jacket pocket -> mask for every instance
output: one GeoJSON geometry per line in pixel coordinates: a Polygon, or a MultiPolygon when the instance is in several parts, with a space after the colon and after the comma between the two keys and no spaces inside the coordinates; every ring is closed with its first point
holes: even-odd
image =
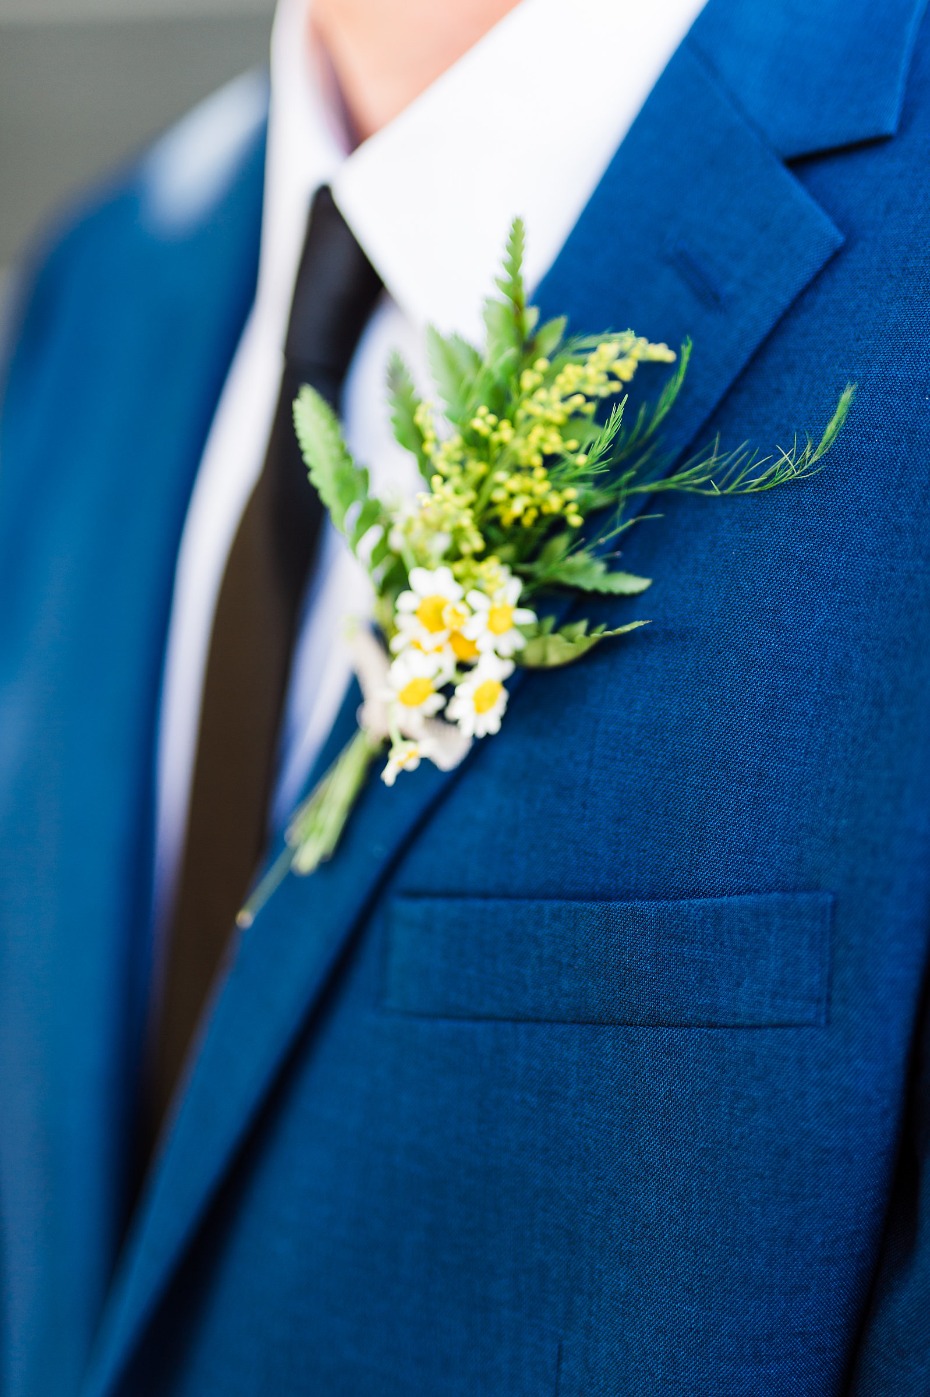
{"type": "Polygon", "coordinates": [[[799,892],[667,901],[594,901],[397,896],[388,903],[384,1007],[399,1013],[440,1018],[683,1027],[781,1027],[825,1025],[827,1019],[833,898],[828,892],[799,892]]]}

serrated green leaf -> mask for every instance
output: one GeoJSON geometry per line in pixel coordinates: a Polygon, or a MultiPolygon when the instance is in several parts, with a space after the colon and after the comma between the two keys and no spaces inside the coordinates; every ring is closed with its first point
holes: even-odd
{"type": "Polygon", "coordinates": [[[505,301],[489,298],[484,306],[484,321],[487,338],[486,356],[489,363],[495,366],[506,356],[512,353],[519,354],[522,350],[523,342],[518,332],[510,305],[505,301]]]}
{"type": "Polygon", "coordinates": [[[337,418],[329,406],[315,390],[306,385],[301,388],[293,408],[295,430],[310,479],[337,528],[346,535],[353,549],[357,547],[359,519],[367,518],[364,533],[381,516],[381,506],[370,497],[368,471],[357,465],[347,448],[337,418]],[[346,519],[351,510],[356,516],[351,522],[346,519]],[[357,515],[354,506],[359,506],[357,515]]]}
{"type": "Polygon", "coordinates": [[[559,348],[564,337],[567,326],[567,317],[563,316],[549,321],[541,326],[534,337],[532,353],[534,358],[540,357],[551,358],[559,348]]]}
{"type": "Polygon", "coordinates": [[[497,281],[498,287],[514,309],[522,313],[526,302],[525,286],[523,276],[523,266],[525,255],[525,224],[521,218],[515,218],[511,226],[506,247],[502,276],[497,281]]]}
{"type": "Polygon", "coordinates": [[[474,400],[476,382],[482,366],[481,356],[469,342],[457,334],[443,336],[430,325],[427,329],[427,353],[431,373],[445,405],[450,419],[459,426],[474,400]]]}
{"type": "Polygon", "coordinates": [[[484,320],[487,336],[486,359],[496,366],[510,349],[522,355],[526,343],[538,319],[538,313],[527,308],[523,268],[525,248],[525,226],[520,218],[514,220],[509,233],[502,273],[496,283],[504,299],[492,297],[484,305],[484,320]]]}
{"type": "Polygon", "coordinates": [[[545,580],[549,584],[580,590],[585,592],[619,596],[633,596],[644,592],[651,584],[651,579],[637,576],[627,572],[610,570],[604,559],[584,551],[579,551],[568,555],[547,571],[545,580]]]}
{"type": "Polygon", "coordinates": [[[421,401],[408,368],[401,356],[396,352],[391,355],[388,365],[387,383],[392,425],[395,438],[400,446],[415,455],[422,475],[428,480],[433,470],[424,451],[423,433],[416,419],[418,410],[421,406],[421,401]]]}
{"type": "Polygon", "coordinates": [[[588,633],[588,620],[580,620],[576,622],[568,624],[562,628],[560,634],[562,639],[571,643],[574,643],[587,637],[588,633]]]}
{"type": "Polygon", "coordinates": [[[639,620],[611,630],[600,626],[589,632],[586,621],[574,623],[557,631],[540,627],[538,633],[531,637],[518,655],[519,664],[529,668],[550,668],[563,666],[581,658],[603,640],[625,634],[650,623],[644,620],[639,620]]]}

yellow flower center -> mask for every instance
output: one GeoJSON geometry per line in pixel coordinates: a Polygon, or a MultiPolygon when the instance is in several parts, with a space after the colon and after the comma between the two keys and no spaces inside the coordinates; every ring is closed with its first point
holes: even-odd
{"type": "Polygon", "coordinates": [[[433,683],[427,678],[413,678],[398,692],[398,698],[401,703],[412,708],[419,707],[434,693],[433,683]]]}
{"type": "Polygon", "coordinates": [[[443,611],[443,618],[444,626],[452,630],[459,630],[467,620],[469,615],[468,611],[459,604],[453,603],[448,603],[443,611]]]}
{"type": "Polygon", "coordinates": [[[450,637],[450,645],[456,657],[462,662],[476,659],[479,654],[478,645],[459,631],[454,631],[450,637]]]}
{"type": "Polygon", "coordinates": [[[449,599],[439,594],[433,594],[422,599],[415,613],[417,619],[426,631],[436,633],[446,629],[446,624],[444,618],[444,612],[449,599]]]}
{"type": "Polygon", "coordinates": [[[506,605],[490,606],[488,614],[488,628],[492,634],[500,636],[508,632],[513,627],[513,607],[506,605]]]}
{"type": "Polygon", "coordinates": [[[483,715],[492,709],[498,701],[502,692],[503,685],[496,680],[490,679],[478,685],[474,692],[473,699],[473,705],[476,713],[483,715]]]}

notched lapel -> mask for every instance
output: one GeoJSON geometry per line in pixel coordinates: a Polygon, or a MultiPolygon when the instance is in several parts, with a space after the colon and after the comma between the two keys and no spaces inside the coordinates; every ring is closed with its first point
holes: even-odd
{"type": "MultiPolygon", "coordinates": [[[[589,332],[632,325],[638,332],[674,343],[693,337],[694,363],[672,425],[671,448],[685,450],[771,329],[842,243],[841,233],[783,164],[760,130],[741,113],[689,41],[677,52],[536,296],[547,314],[569,313],[572,329],[589,332]]],[[[113,1300],[86,1397],[101,1397],[110,1390],[284,1060],[396,859],[455,779],[426,766],[388,792],[376,779],[369,783],[334,861],[306,880],[288,879],[246,936],[219,995],[180,1111],[138,1223],[113,1300]]]]}
{"type": "MultiPolygon", "coordinates": [[[[676,54],[615,157],[539,293],[544,311],[556,313],[570,307],[573,328],[586,332],[631,326],[639,333],[677,346],[689,336],[695,345],[692,364],[665,438],[672,454],[686,448],[747,362],[794,300],[842,243],[842,234],[730,100],[687,42],[676,54]]],[[[638,378],[639,391],[653,392],[656,380],[647,371],[638,378]]]]}
{"type": "MultiPolygon", "coordinates": [[[[108,1392],[134,1339],[157,1302],[167,1280],[294,1038],[350,944],[352,933],[388,869],[456,773],[447,774],[426,763],[390,793],[378,779],[370,780],[350,820],[336,859],[308,878],[289,877],[242,938],[205,1030],[193,1070],[143,1204],[104,1326],[86,1390],[87,1396],[108,1392]]],[[[327,755],[332,756],[355,728],[356,694],[345,703],[327,755]]]]}
{"type": "Polygon", "coordinates": [[[897,131],[914,42],[928,0],[836,0],[781,0],[776,4],[733,3],[729,0],[710,0],[693,29],[690,41],[705,57],[731,94],[779,155],[791,159],[892,135],[897,131]]]}

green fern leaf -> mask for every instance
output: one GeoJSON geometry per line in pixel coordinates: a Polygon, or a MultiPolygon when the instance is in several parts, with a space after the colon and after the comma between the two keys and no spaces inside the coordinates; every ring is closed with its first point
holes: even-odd
{"type": "Polygon", "coordinates": [[[536,332],[533,340],[532,353],[533,358],[543,357],[552,358],[561,347],[567,326],[567,317],[560,317],[551,320],[542,325],[536,332]]]}
{"type": "Polygon", "coordinates": [[[523,274],[525,247],[525,227],[522,219],[516,218],[511,226],[506,249],[502,275],[495,281],[504,299],[492,297],[485,302],[484,321],[487,334],[487,360],[495,365],[513,350],[521,354],[538,319],[538,312],[529,310],[526,303],[526,289],[523,274]]]}
{"type": "Polygon", "coordinates": [[[443,336],[431,325],[427,330],[427,352],[430,369],[440,395],[446,407],[449,419],[457,426],[463,426],[465,418],[471,416],[470,408],[475,401],[475,386],[482,367],[481,355],[469,342],[457,334],[443,336]]]}
{"type": "Polygon", "coordinates": [[[631,596],[644,592],[651,584],[651,580],[628,572],[611,570],[604,559],[582,550],[568,555],[546,574],[545,581],[547,585],[562,586],[590,593],[631,596]]]}
{"type": "Polygon", "coordinates": [[[610,629],[600,626],[589,632],[587,621],[580,621],[567,626],[558,631],[551,630],[551,619],[549,626],[543,625],[537,634],[531,637],[518,655],[519,663],[527,668],[548,668],[559,667],[573,662],[586,654],[603,640],[630,632],[650,623],[644,620],[635,621],[618,628],[610,629]]]}
{"type": "Polygon", "coordinates": [[[301,388],[293,409],[295,430],[309,477],[336,526],[347,538],[354,551],[362,535],[381,517],[381,506],[369,496],[369,471],[357,465],[347,448],[337,419],[331,408],[315,390],[306,385],[301,388]],[[362,521],[365,527],[358,531],[362,521]]]}
{"type": "Polygon", "coordinates": [[[416,456],[421,475],[428,480],[433,472],[425,452],[423,432],[417,421],[417,413],[421,406],[421,401],[408,368],[401,356],[396,352],[391,355],[388,363],[387,384],[392,426],[398,444],[416,456]]]}
{"type": "Polygon", "coordinates": [[[524,221],[520,218],[515,218],[511,226],[507,242],[503,266],[503,275],[497,279],[496,284],[512,307],[519,313],[526,309],[526,293],[523,273],[526,239],[524,221]]]}

